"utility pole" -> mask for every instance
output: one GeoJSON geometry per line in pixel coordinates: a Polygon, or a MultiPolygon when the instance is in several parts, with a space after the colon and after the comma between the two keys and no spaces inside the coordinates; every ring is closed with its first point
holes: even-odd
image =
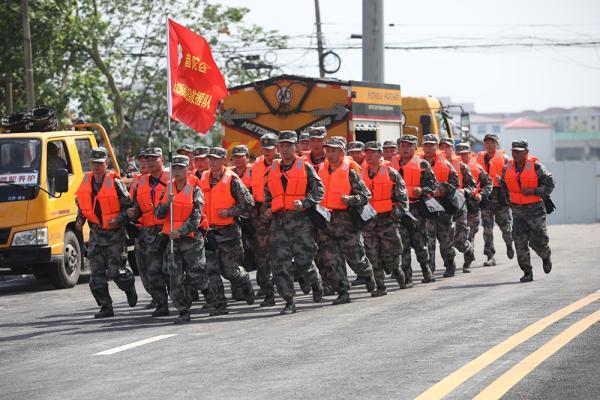
{"type": "Polygon", "coordinates": [[[28,0],[21,0],[21,11],[23,30],[24,57],[25,75],[25,80],[27,103],[28,109],[33,109],[35,101],[34,94],[33,76],[32,55],[31,37],[30,28],[28,6],[28,0]]]}
{"type": "Polygon", "coordinates": [[[323,46],[321,26],[320,12],[319,1],[315,0],[316,25],[317,37],[317,45],[319,61],[319,74],[321,78],[325,77],[325,73],[323,59],[323,46]]]}
{"type": "Polygon", "coordinates": [[[363,0],[363,24],[362,45],[363,67],[363,81],[379,82],[384,83],[384,54],[383,9],[384,7],[383,0],[363,0]]]}
{"type": "Polygon", "coordinates": [[[13,105],[12,94],[12,79],[8,76],[3,79],[4,81],[4,92],[5,112],[6,114],[10,114],[13,112],[13,108],[12,103],[13,105]]]}

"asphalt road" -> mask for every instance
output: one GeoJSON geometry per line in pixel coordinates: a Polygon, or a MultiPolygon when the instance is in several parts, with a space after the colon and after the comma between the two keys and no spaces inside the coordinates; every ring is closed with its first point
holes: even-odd
{"type": "MultiPolygon", "coordinates": [[[[462,274],[401,292],[390,279],[388,296],[372,299],[363,287],[352,289],[352,304],[332,306],[330,296],[321,304],[313,304],[309,296],[299,296],[297,314],[280,317],[281,300],[276,308],[264,309],[239,302],[231,304],[229,316],[211,318],[195,304],[190,325],[173,326],[173,316],[153,320],[143,307],[149,300],[138,280],[139,306],[129,309],[125,297],[112,282],[110,288],[115,304],[115,317],[108,320],[93,320],[96,306],[85,282],[69,290],[52,290],[49,284],[28,277],[0,282],[0,399],[74,399],[78,398],[211,399],[344,399],[348,398],[379,399],[437,398],[431,392],[433,385],[451,399],[473,398],[507,375],[517,380],[491,392],[509,399],[600,399],[600,322],[578,329],[577,323],[600,309],[600,295],[562,313],[560,319],[538,321],[600,290],[600,225],[550,226],[554,268],[550,276],[543,273],[540,259],[534,255],[534,283],[521,284],[517,262],[499,253],[497,267],[483,268],[481,236],[476,244],[478,257],[472,274],[462,274]],[[572,340],[560,340],[570,328],[572,340]],[[532,334],[529,325],[537,323],[538,330],[532,334]],[[500,343],[504,351],[489,350],[500,343]],[[536,355],[537,365],[529,359],[536,355]],[[458,370],[463,378],[455,378],[458,370]],[[488,361],[471,363],[475,359],[488,361]]],[[[497,231],[497,249],[504,249],[497,231]]]]}

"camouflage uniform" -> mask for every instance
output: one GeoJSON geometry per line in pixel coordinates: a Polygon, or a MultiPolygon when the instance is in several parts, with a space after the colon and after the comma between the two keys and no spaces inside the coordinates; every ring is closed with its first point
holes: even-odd
{"type": "MultiPolygon", "coordinates": [[[[193,208],[190,215],[178,230],[182,237],[173,240],[173,254],[169,243],[167,243],[166,249],[163,253],[163,263],[167,267],[169,274],[171,300],[178,311],[189,311],[192,304],[192,290],[199,290],[206,293],[208,287],[207,283],[206,264],[203,237],[197,233],[201,218],[202,210],[204,203],[202,191],[199,187],[193,185],[192,194],[193,208]],[[192,232],[196,237],[187,237],[192,232]]],[[[155,216],[160,219],[168,217],[169,205],[161,204],[155,208],[155,216]]],[[[175,183],[172,190],[176,191],[175,183]]]]}
{"type": "MultiPolygon", "coordinates": [[[[481,222],[480,213],[481,213],[480,204],[471,198],[467,200],[467,206],[468,210],[467,215],[467,222],[469,229],[468,239],[474,247],[474,238],[479,230],[479,226],[481,222]]],[[[479,172],[478,179],[478,183],[480,191],[481,199],[488,198],[492,191],[493,187],[492,180],[482,167],[478,165],[479,172]]]]}
{"type": "MultiPolygon", "coordinates": [[[[113,306],[108,286],[108,279],[113,279],[117,286],[126,293],[135,293],[135,278],[130,268],[126,266],[127,260],[126,235],[123,225],[128,219],[126,212],[132,206],[128,191],[120,179],[114,177],[114,184],[119,200],[121,210],[116,222],[121,225],[118,229],[106,230],[100,225],[88,222],[90,229],[90,236],[88,244],[88,256],[91,271],[89,285],[91,292],[99,306],[108,307],[113,306]]],[[[92,179],[92,187],[96,193],[100,190],[102,183],[92,179]]],[[[78,211],[77,219],[85,223],[85,219],[80,210],[78,211]]]]}
{"type": "MultiPolygon", "coordinates": [[[[295,274],[311,285],[313,292],[314,301],[320,301],[322,290],[321,278],[314,260],[316,256],[318,248],[314,238],[314,228],[310,219],[305,211],[281,210],[273,214],[270,230],[270,251],[275,280],[279,294],[288,304],[292,303],[295,293],[293,279],[295,274]]],[[[306,197],[301,201],[304,209],[312,208],[323,199],[324,189],[322,182],[312,166],[307,163],[303,163],[307,176],[306,197]]],[[[272,197],[267,184],[265,188],[265,208],[271,207],[272,197]]],[[[294,164],[285,165],[281,162],[281,172],[288,172],[294,164]]],[[[282,180],[284,187],[287,182],[282,180]]]]}
{"type": "MultiPolygon", "coordinates": [[[[364,239],[366,254],[372,266],[377,289],[384,292],[386,288],[384,282],[385,278],[384,267],[388,267],[402,288],[405,280],[404,273],[401,267],[400,258],[403,251],[403,245],[398,229],[397,222],[408,208],[408,198],[406,186],[404,181],[397,171],[390,167],[381,166],[380,168],[388,168],[390,177],[394,184],[392,190],[392,201],[394,208],[391,212],[387,213],[378,214],[373,222],[364,227],[362,232],[364,239]]],[[[374,176],[369,169],[369,175],[372,179],[374,176]]]]}
{"type": "MultiPolygon", "coordinates": [[[[469,238],[469,230],[467,218],[467,206],[465,201],[464,206],[454,215],[453,222],[454,222],[453,243],[454,247],[460,252],[464,254],[465,265],[469,266],[474,259],[474,253],[473,246],[469,238]]],[[[464,163],[460,162],[459,166],[462,177],[462,190],[466,198],[468,198],[477,190],[477,184],[468,166],[464,163]]],[[[454,271],[448,271],[452,273],[454,271]]]]}

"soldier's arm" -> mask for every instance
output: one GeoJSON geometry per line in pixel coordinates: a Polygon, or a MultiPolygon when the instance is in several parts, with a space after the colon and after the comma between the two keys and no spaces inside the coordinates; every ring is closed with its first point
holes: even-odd
{"type": "Polygon", "coordinates": [[[77,212],[76,221],[81,221],[79,222],[83,225],[86,221],[86,218],[84,217],[82,212],[80,208],[78,203],[77,198],[75,200],[77,208],[77,212]]]}
{"type": "Polygon", "coordinates": [[[231,182],[231,194],[236,200],[236,205],[228,209],[228,215],[230,216],[237,217],[241,215],[249,213],[255,205],[255,202],[252,195],[249,190],[245,187],[239,178],[233,178],[231,182]]]}
{"type": "Polygon", "coordinates": [[[267,177],[265,180],[264,195],[264,201],[263,206],[266,208],[271,208],[272,196],[268,187],[268,172],[267,174],[266,173],[267,177]]]}
{"type": "Polygon", "coordinates": [[[202,191],[196,186],[194,186],[192,195],[193,201],[193,205],[192,212],[188,218],[184,222],[178,230],[181,236],[186,236],[191,233],[196,231],[200,225],[203,206],[204,204],[202,191]]]}
{"type": "Polygon", "coordinates": [[[358,173],[353,169],[349,169],[349,175],[351,186],[351,194],[349,197],[348,205],[351,207],[363,206],[367,204],[371,198],[371,194],[364,182],[358,173]]]}
{"type": "Polygon", "coordinates": [[[463,187],[465,194],[472,195],[476,191],[477,187],[477,183],[474,178],[468,166],[464,163],[460,163],[461,172],[463,179],[463,187]]]}
{"type": "Polygon", "coordinates": [[[480,193],[482,197],[483,198],[487,198],[491,193],[493,189],[493,183],[490,177],[480,165],[478,165],[479,171],[479,176],[478,176],[480,187],[480,193]]]}
{"type": "Polygon", "coordinates": [[[535,194],[542,197],[546,197],[551,194],[555,187],[555,183],[552,174],[548,172],[544,166],[540,162],[535,162],[534,167],[535,172],[538,177],[538,187],[534,191],[535,194]]]}
{"type": "Polygon", "coordinates": [[[420,181],[420,185],[422,192],[422,197],[429,197],[433,195],[437,188],[438,184],[433,171],[429,163],[425,159],[420,161],[421,174],[420,181]]]}
{"type": "Polygon", "coordinates": [[[394,205],[394,213],[398,215],[402,215],[404,211],[408,209],[408,195],[406,186],[405,182],[399,173],[393,168],[389,167],[389,174],[394,183],[392,191],[392,201],[394,205]]]}
{"type": "Polygon", "coordinates": [[[302,206],[306,209],[314,206],[322,201],[324,196],[324,186],[320,178],[313,167],[305,162],[305,168],[307,175],[307,180],[306,197],[302,201],[302,206]]]}
{"type": "Polygon", "coordinates": [[[154,213],[156,218],[161,219],[165,218],[167,215],[169,208],[168,204],[162,203],[155,206],[154,213]]]}
{"type": "MultiPolygon", "coordinates": [[[[447,164],[445,165],[450,168],[450,170],[447,183],[452,187],[452,189],[456,189],[460,188],[460,180],[458,176],[458,174],[450,162],[449,162],[445,160],[443,161],[447,164]]],[[[444,193],[448,193],[451,189],[451,188],[446,185],[442,185],[444,186],[440,186],[440,190],[444,193]]]]}
{"type": "Polygon", "coordinates": [[[123,182],[120,179],[116,178],[114,180],[116,190],[120,205],[120,212],[117,218],[116,217],[116,222],[120,224],[125,222],[129,220],[127,214],[127,210],[132,206],[132,202],[127,189],[123,182]]]}

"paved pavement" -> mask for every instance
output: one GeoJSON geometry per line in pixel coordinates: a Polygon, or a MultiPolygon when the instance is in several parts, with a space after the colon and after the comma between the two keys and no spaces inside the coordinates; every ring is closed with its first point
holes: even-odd
{"type": "Polygon", "coordinates": [[[372,299],[363,287],[352,289],[352,304],[333,306],[328,302],[313,304],[309,296],[299,296],[297,315],[278,316],[281,300],[276,308],[266,309],[233,302],[229,316],[211,318],[195,304],[190,325],[174,326],[171,317],[152,319],[143,307],[150,299],[137,281],[140,305],[130,310],[124,295],[111,283],[116,316],[109,320],[93,320],[97,308],[85,282],[69,290],[52,290],[49,284],[29,278],[0,282],[0,399],[144,398],[275,399],[417,398],[435,398],[432,387],[452,399],[473,398],[502,377],[516,378],[514,385],[495,386],[494,393],[509,399],[600,399],[598,372],[600,365],[600,323],[592,323],[559,348],[563,332],[600,308],[600,294],[576,304],[551,321],[541,319],[599,291],[600,225],[550,226],[554,268],[550,276],[543,273],[540,259],[534,256],[534,283],[519,284],[521,273],[514,260],[508,260],[504,254],[497,256],[498,266],[490,268],[479,267],[483,261],[481,236],[476,244],[478,259],[472,274],[459,273],[454,277],[400,292],[390,279],[388,296],[372,299]],[[539,365],[527,375],[521,361],[536,352],[539,365]]]}

